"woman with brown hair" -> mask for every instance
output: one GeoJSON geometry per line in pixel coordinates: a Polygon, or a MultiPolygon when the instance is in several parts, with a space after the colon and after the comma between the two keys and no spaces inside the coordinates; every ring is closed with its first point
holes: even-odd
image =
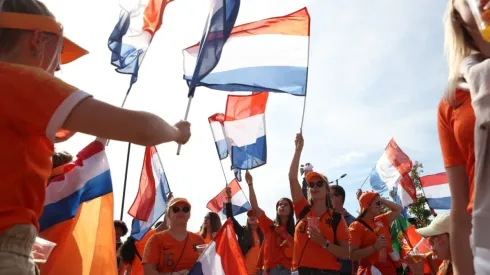
{"type": "Polygon", "coordinates": [[[295,146],[295,152],[290,166],[289,175],[289,180],[291,193],[293,200],[295,213],[298,221],[294,235],[294,250],[292,270],[298,271],[299,275],[340,274],[341,265],[337,258],[348,259],[349,250],[348,245],[349,236],[346,222],[341,214],[334,211],[330,196],[331,196],[328,179],[323,175],[313,171],[306,174],[306,180],[308,188],[308,200],[303,194],[298,179],[298,170],[304,143],[303,137],[300,133],[296,135],[295,146]]]}
{"type": "Polygon", "coordinates": [[[133,111],[115,107],[92,98],[89,94],[66,83],[54,76],[61,63],[68,63],[87,53],[86,51],[63,36],[63,28],[44,4],[37,0],[0,0],[0,88],[0,149],[2,156],[0,171],[2,178],[0,185],[0,274],[35,274],[35,265],[30,254],[39,226],[38,221],[44,206],[46,184],[52,170],[51,158],[54,152],[53,143],[65,140],[76,132],[148,146],[173,141],[184,145],[190,137],[190,123],[180,122],[172,126],[157,116],[145,112],[133,111]]]}
{"type": "Polygon", "coordinates": [[[200,232],[198,233],[204,240],[206,244],[209,244],[219,230],[222,226],[221,220],[218,214],[217,214],[213,212],[208,212],[204,219],[200,232]]]}

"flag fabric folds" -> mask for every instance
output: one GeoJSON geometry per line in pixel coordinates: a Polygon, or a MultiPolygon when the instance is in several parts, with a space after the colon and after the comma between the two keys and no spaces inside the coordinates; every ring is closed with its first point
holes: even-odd
{"type": "Polygon", "coordinates": [[[224,129],[225,135],[230,143],[229,147],[231,152],[232,169],[238,169],[243,170],[252,169],[260,166],[266,164],[267,160],[266,130],[265,125],[265,111],[268,97],[268,93],[264,92],[255,94],[243,96],[235,95],[229,95],[227,101],[224,124],[224,129]]]}
{"type": "Polygon", "coordinates": [[[211,130],[216,147],[220,160],[222,160],[227,158],[229,154],[229,146],[225,136],[223,125],[224,121],[224,114],[220,113],[216,113],[208,118],[208,120],[210,124],[211,130]]]}
{"type": "Polygon", "coordinates": [[[189,66],[187,66],[184,60],[184,77],[187,81],[189,86],[189,92],[188,97],[193,97],[195,88],[199,82],[215,68],[220,60],[223,48],[232,30],[238,15],[240,4],[240,0],[211,0],[211,7],[205,26],[201,42],[192,47],[194,55],[195,53],[194,63],[189,66]]]}
{"type": "MultiPolygon", "coordinates": [[[[299,96],[305,96],[307,83],[310,28],[310,17],[307,9],[304,8],[293,13],[283,16],[266,19],[234,27],[230,36],[222,48],[221,57],[218,64],[214,63],[211,69],[206,72],[210,73],[196,79],[193,68],[204,66],[205,61],[200,61],[203,50],[200,50],[200,43],[184,49],[184,79],[191,85],[197,79],[197,85],[225,91],[260,91],[281,92],[299,96]]],[[[211,61],[215,56],[211,55],[211,61]]]]}
{"type": "Polygon", "coordinates": [[[166,5],[173,0],[120,0],[121,11],[119,20],[113,30],[108,40],[108,46],[112,53],[111,60],[111,64],[115,66],[117,72],[125,74],[131,74],[131,85],[137,81],[138,77],[138,72],[142,62],[147,52],[149,46],[155,34],[160,28],[162,23],[162,19],[166,5]]]}
{"type": "Polygon", "coordinates": [[[395,202],[399,202],[404,207],[409,205],[416,201],[416,192],[414,183],[409,177],[412,167],[412,162],[409,157],[405,154],[397,144],[394,139],[391,139],[380,159],[378,161],[375,168],[370,175],[370,183],[374,191],[379,192],[392,191],[395,198],[395,202]]]}
{"type": "Polygon", "coordinates": [[[163,215],[166,211],[168,202],[168,196],[170,189],[163,167],[160,157],[155,146],[146,147],[144,156],[142,172],[141,172],[139,189],[135,200],[128,213],[134,217],[132,224],[131,237],[139,241],[163,215]]]}
{"type": "Polygon", "coordinates": [[[46,263],[40,265],[41,274],[60,275],[69,274],[78,275],[117,274],[116,264],[115,237],[113,221],[114,207],[111,176],[108,163],[103,144],[98,141],[94,141],[77,154],[77,160],[65,166],[64,173],[51,180],[47,187],[45,207],[40,220],[41,228],[40,237],[53,242],[57,244],[46,263]]]}
{"type": "Polygon", "coordinates": [[[194,266],[187,275],[246,275],[248,274],[244,260],[241,255],[241,251],[237,240],[233,226],[233,221],[229,218],[224,224],[199,258],[194,266]]]}
{"type": "MultiPolygon", "coordinates": [[[[233,216],[236,216],[246,212],[252,208],[240,185],[236,179],[234,179],[227,185],[231,190],[232,198],[231,200],[233,216]]],[[[218,214],[222,219],[226,219],[226,210],[224,204],[226,201],[226,187],[217,195],[211,200],[207,204],[207,208],[213,212],[218,214]]]]}
{"type": "Polygon", "coordinates": [[[451,196],[447,176],[445,172],[437,174],[424,176],[420,178],[420,182],[429,207],[433,209],[451,209],[451,196]]]}

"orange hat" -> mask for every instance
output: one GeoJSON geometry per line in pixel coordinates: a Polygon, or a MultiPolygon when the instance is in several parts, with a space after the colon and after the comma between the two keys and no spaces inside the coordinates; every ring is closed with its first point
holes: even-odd
{"type": "Polygon", "coordinates": [[[249,210],[247,213],[247,217],[255,217],[255,212],[253,210],[249,210]]]}
{"type": "Polygon", "coordinates": [[[178,198],[178,197],[176,198],[172,198],[169,203],[168,207],[170,208],[179,203],[182,203],[186,205],[190,208],[191,208],[191,204],[189,203],[187,199],[183,198],[178,198]]]}
{"type": "MultiPolygon", "coordinates": [[[[62,36],[63,30],[62,26],[53,17],[21,13],[9,12],[0,12],[0,28],[10,29],[31,30],[37,30],[51,33],[62,36]]],[[[79,46],[67,38],[63,36],[63,50],[61,56],[61,63],[66,64],[75,60],[82,56],[86,55],[88,51],[79,46]]]]}
{"type": "Polygon", "coordinates": [[[360,209],[361,207],[360,212],[363,213],[379,195],[378,193],[371,191],[367,191],[369,192],[364,192],[360,197],[359,199],[360,209]]]}
{"type": "Polygon", "coordinates": [[[328,179],[323,175],[317,172],[312,171],[308,173],[307,173],[305,178],[307,182],[322,181],[328,184],[328,179]]]}

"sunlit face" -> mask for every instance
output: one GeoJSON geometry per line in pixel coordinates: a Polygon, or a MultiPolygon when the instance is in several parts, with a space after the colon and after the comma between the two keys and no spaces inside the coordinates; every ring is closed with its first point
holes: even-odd
{"type": "Polygon", "coordinates": [[[277,205],[277,209],[276,210],[278,215],[281,216],[289,216],[289,215],[291,212],[291,208],[289,202],[285,200],[280,200],[277,205]]]}
{"type": "Polygon", "coordinates": [[[323,199],[329,194],[327,186],[328,183],[326,183],[322,181],[314,181],[312,182],[308,182],[308,191],[310,194],[311,199],[315,200],[319,199],[323,199]]]}
{"type": "Polygon", "coordinates": [[[428,239],[429,243],[432,247],[432,249],[437,258],[441,260],[447,260],[451,258],[450,249],[449,236],[450,235],[445,233],[438,235],[429,237],[428,239]]]}
{"type": "Polygon", "coordinates": [[[380,214],[381,210],[381,200],[379,196],[377,196],[370,205],[368,209],[368,211],[369,211],[376,216],[380,214]]]}
{"type": "Polygon", "coordinates": [[[171,207],[170,211],[170,215],[169,217],[172,225],[180,225],[187,224],[188,221],[190,217],[190,207],[185,203],[183,203],[179,202],[171,207]]]}
{"type": "Polygon", "coordinates": [[[210,218],[209,214],[205,216],[204,221],[204,226],[209,227],[211,224],[210,218]]]}

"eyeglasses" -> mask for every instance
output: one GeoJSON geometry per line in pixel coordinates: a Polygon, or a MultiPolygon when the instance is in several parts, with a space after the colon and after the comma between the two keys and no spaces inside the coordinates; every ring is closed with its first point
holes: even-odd
{"type": "Polygon", "coordinates": [[[308,186],[311,188],[314,188],[315,185],[320,188],[321,187],[323,187],[324,183],[323,181],[319,181],[317,182],[308,182],[308,186]]]}
{"type": "Polygon", "coordinates": [[[177,206],[176,206],[172,207],[173,214],[174,213],[179,213],[181,211],[184,213],[189,213],[190,211],[190,207],[186,206],[185,206],[181,208],[177,206]]]}

